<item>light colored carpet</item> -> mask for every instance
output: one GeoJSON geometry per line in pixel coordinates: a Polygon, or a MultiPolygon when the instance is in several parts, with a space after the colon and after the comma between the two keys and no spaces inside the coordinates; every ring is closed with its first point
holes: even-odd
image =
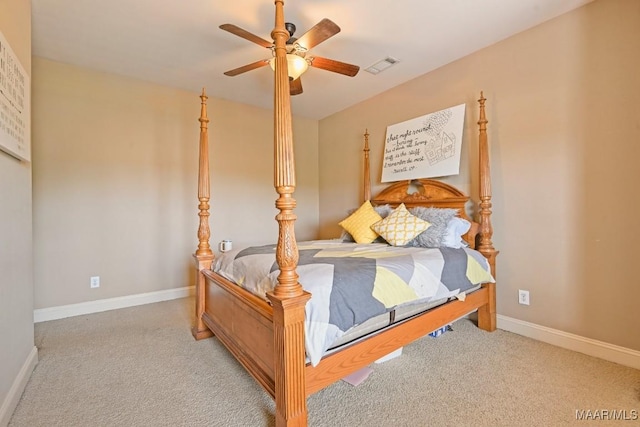
{"type": "MultiPolygon", "coordinates": [[[[36,344],[39,350],[39,361],[10,423],[11,427],[70,426],[274,426],[273,401],[215,339],[195,341],[190,334],[193,298],[177,300],[35,324],[36,344]]],[[[340,381],[308,398],[309,426],[389,426],[476,426],[639,425],[640,421],[576,421],[576,410],[623,410],[628,418],[640,411],[640,371],[562,349],[503,331],[487,333],[476,328],[469,319],[455,322],[453,330],[437,338],[426,337],[404,348],[402,356],[384,363],[372,365],[373,372],[365,382],[356,387],[340,381]]]]}

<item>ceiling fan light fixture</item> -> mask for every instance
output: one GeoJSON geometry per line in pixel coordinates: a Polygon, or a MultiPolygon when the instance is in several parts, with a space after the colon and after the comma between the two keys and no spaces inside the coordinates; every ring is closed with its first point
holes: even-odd
{"type": "MultiPolygon", "coordinates": [[[[298,78],[308,69],[309,65],[306,60],[302,57],[294,54],[287,54],[286,56],[288,68],[288,75],[291,80],[295,80],[298,78]]],[[[269,60],[270,67],[275,71],[275,56],[269,60]]]]}

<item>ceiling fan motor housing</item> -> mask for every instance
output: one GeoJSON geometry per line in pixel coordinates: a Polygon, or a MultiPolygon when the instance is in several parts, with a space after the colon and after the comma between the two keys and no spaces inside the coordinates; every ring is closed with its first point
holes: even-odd
{"type": "Polygon", "coordinates": [[[286,24],[285,22],[285,28],[288,32],[290,36],[286,43],[287,45],[295,43],[295,41],[298,39],[294,37],[293,36],[296,30],[296,26],[292,23],[287,22],[286,24]]]}

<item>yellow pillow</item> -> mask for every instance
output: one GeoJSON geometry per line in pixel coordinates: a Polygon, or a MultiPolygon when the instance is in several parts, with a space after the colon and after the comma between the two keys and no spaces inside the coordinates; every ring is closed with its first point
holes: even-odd
{"type": "Polygon", "coordinates": [[[338,224],[352,236],[357,243],[371,243],[378,237],[377,233],[371,229],[371,225],[381,220],[382,218],[374,209],[369,200],[367,200],[354,212],[338,224]]]}
{"type": "Polygon", "coordinates": [[[372,225],[372,229],[385,239],[389,243],[394,246],[401,246],[407,243],[431,226],[429,222],[425,221],[410,213],[406,208],[404,204],[400,204],[390,215],[378,222],[372,225]]]}

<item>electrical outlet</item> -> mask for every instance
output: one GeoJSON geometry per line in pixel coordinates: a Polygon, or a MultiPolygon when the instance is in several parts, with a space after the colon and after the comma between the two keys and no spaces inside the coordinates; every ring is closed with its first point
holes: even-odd
{"type": "Polygon", "coordinates": [[[100,286],[100,277],[98,276],[92,276],[90,279],[90,287],[93,288],[99,288],[100,286]]]}
{"type": "Polygon", "coordinates": [[[519,299],[519,304],[524,305],[530,305],[530,300],[529,291],[525,290],[520,290],[518,291],[519,299]]]}

